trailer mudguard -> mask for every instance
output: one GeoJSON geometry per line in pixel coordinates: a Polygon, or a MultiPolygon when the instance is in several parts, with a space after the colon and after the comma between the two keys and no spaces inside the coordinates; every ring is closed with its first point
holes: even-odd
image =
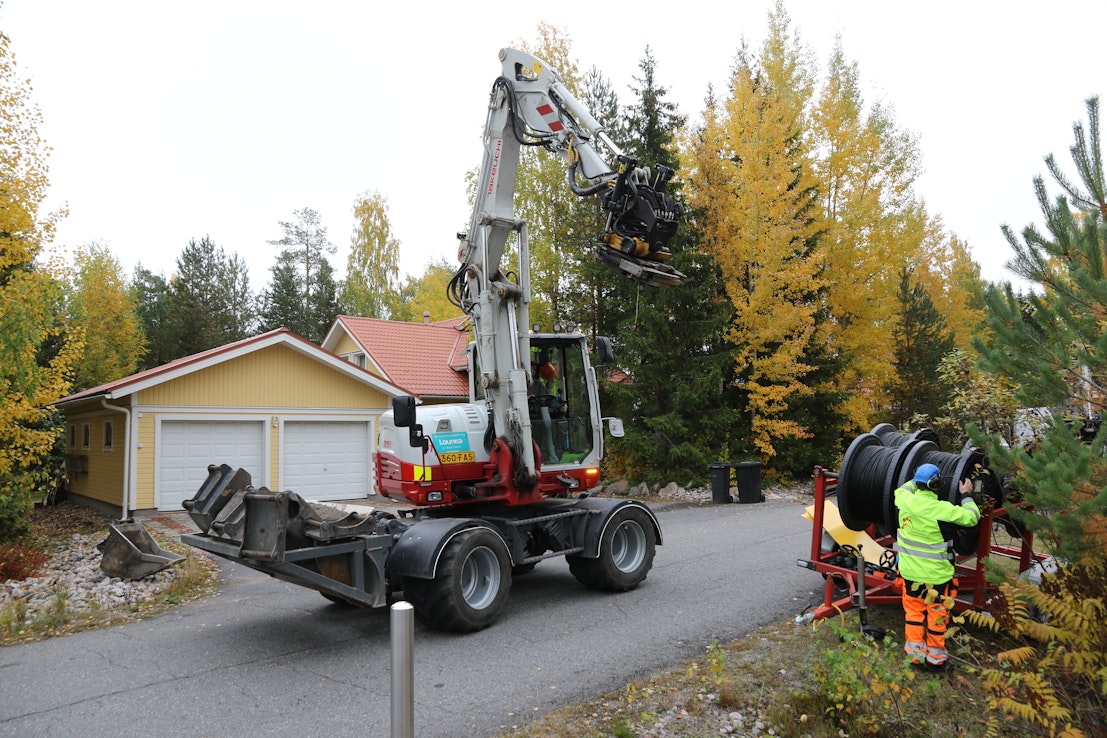
{"type": "MultiPolygon", "coordinates": [[[[503,536],[496,528],[484,521],[472,518],[432,518],[417,522],[408,528],[393,547],[388,558],[387,566],[390,577],[411,577],[421,579],[431,579],[435,577],[441,552],[453,538],[462,532],[476,528],[483,528],[491,531],[503,541],[503,536]]],[[[511,546],[504,540],[504,544],[510,556],[511,546]]]]}
{"type": "Polygon", "coordinates": [[[574,538],[585,550],[579,555],[589,559],[599,557],[599,544],[606,529],[615,513],[626,507],[635,507],[644,511],[651,521],[656,545],[663,545],[663,539],[660,525],[653,511],[645,504],[639,501],[609,498],[589,497],[577,502],[573,507],[591,510],[592,514],[581,518],[575,523],[574,538]]]}

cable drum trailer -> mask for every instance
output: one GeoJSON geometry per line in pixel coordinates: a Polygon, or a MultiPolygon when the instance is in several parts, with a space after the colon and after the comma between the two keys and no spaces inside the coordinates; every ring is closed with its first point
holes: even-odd
{"type": "Polygon", "coordinates": [[[1033,551],[1033,533],[1016,524],[1008,514],[1001,482],[989,468],[981,450],[969,446],[959,454],[944,453],[939,449],[937,437],[927,429],[904,434],[884,423],[853,440],[837,473],[821,467],[815,467],[814,503],[804,514],[812,523],[810,557],[797,562],[799,566],[821,573],[825,580],[823,602],[803,617],[813,620],[828,618],[860,603],[901,605],[902,595],[897,582],[894,546],[899,517],[894,502],[894,490],[912,478],[913,471],[920,463],[935,463],[942,471],[945,487],[938,497],[956,504],[958,481],[965,476],[973,480],[975,492],[989,499],[981,506],[982,519],[974,528],[957,528],[953,535],[958,593],[952,608],[955,613],[984,609],[995,591],[984,578],[989,555],[1017,560],[1020,575],[1046,557],[1033,551]],[[1017,546],[1000,544],[993,535],[1000,527],[1022,542],[1017,546]],[[863,573],[858,565],[858,553],[864,561],[863,573]]]}

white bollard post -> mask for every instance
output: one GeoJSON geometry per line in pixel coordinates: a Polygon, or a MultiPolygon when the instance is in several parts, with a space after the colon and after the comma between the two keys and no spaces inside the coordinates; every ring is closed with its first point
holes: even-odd
{"type": "Polygon", "coordinates": [[[391,738],[414,738],[414,613],[413,606],[405,600],[392,605],[390,612],[391,652],[391,738]]]}

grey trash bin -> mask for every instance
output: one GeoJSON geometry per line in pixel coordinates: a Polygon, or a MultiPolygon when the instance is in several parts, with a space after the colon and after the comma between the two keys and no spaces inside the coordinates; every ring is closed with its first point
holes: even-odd
{"type": "Polygon", "coordinates": [[[723,504],[733,502],[730,493],[732,464],[725,462],[716,462],[709,464],[711,480],[712,498],[712,503],[723,504]]]}
{"type": "Polygon", "coordinates": [[[738,491],[738,503],[755,503],[764,502],[765,499],[761,491],[761,463],[750,461],[730,465],[734,467],[738,491]]]}

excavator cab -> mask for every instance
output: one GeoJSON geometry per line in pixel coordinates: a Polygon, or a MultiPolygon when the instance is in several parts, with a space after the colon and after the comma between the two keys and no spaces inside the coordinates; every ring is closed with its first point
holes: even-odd
{"type": "MultiPolygon", "coordinates": [[[[595,464],[602,449],[602,431],[594,370],[591,365],[587,345],[581,333],[531,334],[529,369],[531,378],[528,387],[528,411],[533,437],[541,454],[543,467],[589,463],[595,464]]],[[[477,345],[470,346],[470,389],[472,402],[485,401],[483,386],[477,380],[481,375],[477,345]]]]}

